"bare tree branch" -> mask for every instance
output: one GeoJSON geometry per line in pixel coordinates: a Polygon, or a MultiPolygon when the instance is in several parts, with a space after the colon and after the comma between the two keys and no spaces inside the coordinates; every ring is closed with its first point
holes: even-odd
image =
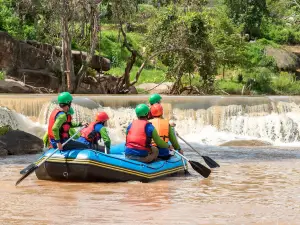
{"type": "Polygon", "coordinates": [[[142,64],[136,74],[135,79],[134,81],[130,83],[130,87],[131,86],[137,83],[142,72],[145,66],[149,61],[155,57],[164,53],[171,52],[181,51],[182,52],[188,51],[189,52],[193,52],[193,53],[202,55],[202,53],[193,49],[189,48],[168,48],[170,49],[166,49],[156,52],[147,58],[142,64]]]}

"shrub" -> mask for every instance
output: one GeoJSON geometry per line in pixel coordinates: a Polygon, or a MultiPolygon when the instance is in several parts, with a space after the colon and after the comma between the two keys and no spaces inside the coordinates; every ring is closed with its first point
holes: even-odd
{"type": "Polygon", "coordinates": [[[289,88],[293,85],[294,81],[294,75],[290,74],[286,72],[281,72],[279,76],[274,78],[272,81],[272,86],[274,90],[280,94],[287,92],[289,92],[289,88]]]}

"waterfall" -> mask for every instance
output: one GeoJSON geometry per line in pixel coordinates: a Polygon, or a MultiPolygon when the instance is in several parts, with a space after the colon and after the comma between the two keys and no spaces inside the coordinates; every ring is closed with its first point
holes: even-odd
{"type": "MultiPolygon", "coordinates": [[[[176,121],[176,130],[189,141],[200,144],[218,145],[227,141],[239,139],[253,139],[269,141],[275,145],[300,144],[299,125],[300,127],[300,97],[231,97],[211,96],[199,97],[173,96],[169,97],[163,96],[164,117],[176,121]]],[[[97,112],[102,111],[107,112],[110,118],[108,125],[109,132],[114,144],[125,140],[125,131],[128,125],[135,118],[134,108],[137,104],[147,101],[147,96],[90,96],[86,97],[76,97],[72,105],[75,109],[75,113],[73,117],[76,122],[81,121],[92,122],[97,112]]],[[[53,96],[32,97],[28,95],[28,98],[23,97],[22,101],[10,96],[11,100],[7,96],[5,101],[1,99],[0,104],[9,107],[12,111],[2,106],[0,109],[1,125],[10,125],[14,128],[23,130],[41,137],[42,133],[46,131],[47,123],[51,112],[57,106],[53,100],[53,96]]]]}

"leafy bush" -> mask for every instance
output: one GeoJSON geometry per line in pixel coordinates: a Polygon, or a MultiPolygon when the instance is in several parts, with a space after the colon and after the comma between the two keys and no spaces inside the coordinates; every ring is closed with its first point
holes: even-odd
{"type": "Polygon", "coordinates": [[[4,80],[5,78],[5,72],[0,70],[0,80],[4,80]]]}
{"type": "Polygon", "coordinates": [[[216,91],[220,90],[220,89],[230,94],[241,94],[244,84],[233,81],[229,80],[218,80],[215,85],[216,87],[216,91]]]}
{"type": "Polygon", "coordinates": [[[272,84],[272,86],[277,93],[281,94],[285,92],[289,92],[289,88],[291,87],[294,82],[294,75],[292,75],[286,72],[281,72],[279,76],[273,79],[272,84]]]}

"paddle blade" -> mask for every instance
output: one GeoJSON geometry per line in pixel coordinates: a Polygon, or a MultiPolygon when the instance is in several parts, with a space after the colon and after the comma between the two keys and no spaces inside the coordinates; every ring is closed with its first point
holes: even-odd
{"type": "Polygon", "coordinates": [[[16,186],[21,182],[28,176],[35,171],[35,170],[39,167],[35,166],[31,168],[16,182],[15,186],[16,186]]]}
{"type": "Polygon", "coordinates": [[[20,171],[20,175],[21,173],[22,175],[26,173],[33,167],[35,167],[35,164],[33,163],[29,165],[25,168],[20,171]]]}
{"type": "Polygon", "coordinates": [[[220,167],[220,165],[212,159],[210,157],[206,156],[202,156],[202,157],[206,163],[210,168],[215,168],[220,167]]]}
{"type": "Polygon", "coordinates": [[[194,170],[204,177],[207,178],[210,174],[211,172],[212,171],[198,162],[193,161],[189,161],[189,162],[194,170]]]}

